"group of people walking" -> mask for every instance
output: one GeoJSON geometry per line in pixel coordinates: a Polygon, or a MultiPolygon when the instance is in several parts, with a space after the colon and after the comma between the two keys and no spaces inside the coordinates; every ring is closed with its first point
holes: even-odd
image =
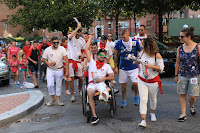
{"type": "MultiPolygon", "coordinates": [[[[15,46],[15,42],[12,43],[12,47],[9,48],[8,52],[8,56],[12,73],[18,77],[19,74],[15,68],[21,64],[22,72],[27,71],[27,66],[33,74],[33,82],[36,88],[38,87],[36,80],[36,76],[38,68],[39,56],[41,56],[41,61],[47,65],[46,75],[47,81],[47,85],[51,99],[46,105],[51,107],[55,102],[61,106],[65,105],[60,100],[63,79],[65,78],[66,94],[71,94],[71,102],[75,102],[76,100],[74,93],[74,89],[75,79],[77,79],[79,94],[82,95],[83,75],[86,66],[89,66],[88,72],[89,78],[89,82],[87,87],[87,91],[92,114],[91,124],[96,124],[99,120],[95,111],[95,105],[93,97],[96,90],[104,89],[106,92],[101,93],[105,102],[109,89],[104,82],[106,80],[111,80],[111,85],[113,85],[114,77],[114,73],[119,75],[119,83],[121,83],[122,100],[121,107],[125,108],[127,104],[126,101],[126,89],[128,80],[130,79],[132,83],[132,89],[135,92],[134,103],[137,107],[139,104],[139,111],[142,119],[138,126],[147,127],[146,120],[148,96],[150,100],[150,110],[151,121],[156,121],[157,119],[155,114],[157,105],[157,94],[160,87],[161,94],[163,94],[161,81],[159,76],[164,70],[164,64],[163,59],[159,51],[157,44],[153,38],[148,38],[145,33],[146,28],[143,24],[139,28],[139,34],[133,38],[131,38],[127,29],[124,29],[121,34],[121,39],[116,42],[116,45],[112,40],[112,34],[108,34],[107,36],[103,35],[99,43],[92,41],[94,37],[94,33],[90,34],[84,33],[82,38],[81,22],[79,22],[76,29],[67,36],[62,38],[60,43],[58,37],[53,37],[50,44],[48,44],[45,38],[40,46],[37,41],[33,41],[33,46],[31,46],[29,41],[27,41],[23,49],[24,53],[20,62],[17,61],[18,57],[18,50],[15,46]],[[141,61],[136,60],[134,61],[126,58],[130,54],[141,61]],[[56,92],[54,89],[54,83],[56,83],[56,92]],[[68,89],[69,86],[70,92],[68,89]]],[[[197,96],[199,96],[199,64],[200,59],[199,55],[200,51],[200,46],[192,40],[194,36],[194,27],[183,29],[180,33],[180,38],[183,45],[179,46],[177,50],[177,57],[175,69],[175,82],[178,83],[177,92],[180,96],[181,114],[177,121],[183,122],[187,119],[186,110],[186,96],[189,92],[189,106],[191,115],[195,116],[196,112],[194,108],[194,104],[197,96]]],[[[17,77],[17,83],[19,83],[19,79],[17,77]]],[[[116,94],[118,91],[116,88],[115,90],[116,94]]]]}

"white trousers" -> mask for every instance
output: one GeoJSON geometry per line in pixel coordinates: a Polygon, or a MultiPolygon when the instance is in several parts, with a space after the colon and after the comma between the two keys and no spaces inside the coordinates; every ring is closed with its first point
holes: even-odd
{"type": "Polygon", "coordinates": [[[150,103],[150,108],[153,110],[155,110],[157,105],[157,97],[158,87],[158,83],[148,83],[141,81],[138,77],[138,87],[140,99],[140,114],[147,114],[147,109],[148,95],[149,93],[150,103]]]}
{"type": "Polygon", "coordinates": [[[48,68],[47,69],[47,77],[46,75],[47,79],[47,85],[49,93],[49,95],[55,95],[54,87],[54,83],[56,80],[56,96],[61,96],[62,85],[63,75],[63,69],[61,70],[55,70],[48,68]]]}

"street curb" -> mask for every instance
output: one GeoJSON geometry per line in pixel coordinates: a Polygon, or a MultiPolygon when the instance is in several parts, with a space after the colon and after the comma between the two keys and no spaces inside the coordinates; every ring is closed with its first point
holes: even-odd
{"type": "Polygon", "coordinates": [[[38,90],[31,90],[33,91],[29,91],[18,93],[9,94],[0,96],[1,97],[11,96],[16,95],[25,94],[29,93],[30,94],[30,98],[24,103],[13,109],[4,113],[0,114],[0,127],[4,126],[8,124],[16,121],[17,120],[22,118],[26,116],[35,110],[39,108],[42,104],[44,100],[44,97],[42,92],[38,90]]]}

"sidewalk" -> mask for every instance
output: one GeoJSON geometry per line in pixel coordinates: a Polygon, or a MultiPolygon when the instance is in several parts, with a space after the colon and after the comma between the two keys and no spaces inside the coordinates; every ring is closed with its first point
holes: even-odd
{"type": "Polygon", "coordinates": [[[23,117],[24,117],[30,113],[35,110],[41,105],[42,105],[44,99],[43,94],[41,91],[37,90],[31,90],[33,91],[29,91],[17,93],[8,94],[4,95],[0,95],[0,127],[15,121],[23,117]]]}

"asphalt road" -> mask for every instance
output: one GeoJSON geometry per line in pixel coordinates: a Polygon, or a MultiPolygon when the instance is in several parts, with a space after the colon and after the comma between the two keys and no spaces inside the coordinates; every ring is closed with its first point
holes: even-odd
{"type": "MultiPolygon", "coordinates": [[[[198,97],[195,106],[197,113],[196,117],[192,117],[189,112],[188,107],[187,110],[188,120],[182,123],[178,122],[178,118],[181,112],[180,107],[179,100],[179,96],[176,92],[176,85],[173,81],[173,78],[162,78],[164,95],[158,94],[158,103],[156,112],[157,120],[155,123],[150,121],[149,109],[148,108],[147,123],[147,128],[143,129],[138,127],[138,125],[141,121],[139,111],[139,107],[133,104],[134,97],[134,93],[131,89],[131,85],[129,82],[127,89],[127,108],[120,108],[121,100],[122,100],[121,93],[116,94],[117,106],[117,110],[114,118],[111,117],[109,109],[109,105],[105,106],[103,102],[99,102],[96,108],[97,115],[101,119],[97,125],[91,125],[90,123],[86,123],[86,117],[82,113],[82,108],[81,99],[76,88],[76,93],[75,95],[77,100],[74,104],[70,102],[70,96],[65,94],[65,89],[63,85],[62,101],[66,104],[62,107],[55,105],[51,107],[48,107],[44,104],[49,101],[50,98],[48,94],[48,91],[44,82],[38,81],[39,88],[44,94],[45,100],[43,105],[39,109],[28,116],[16,122],[5,127],[0,128],[0,133],[94,133],[113,133],[111,132],[119,133],[139,133],[141,132],[148,133],[199,133],[200,131],[199,122],[200,124],[200,100],[198,97]],[[59,116],[61,117],[50,122],[32,122],[31,119],[36,117],[41,114],[50,114],[59,116]]],[[[0,94],[5,94],[23,91],[27,91],[12,84],[8,86],[0,86],[0,94]]],[[[120,89],[120,83],[114,85],[115,88],[120,89]]],[[[115,79],[118,80],[118,75],[115,75],[115,79]]],[[[41,120],[44,120],[49,117],[45,117],[41,120]]],[[[32,79],[27,79],[30,81],[32,79]]]]}

